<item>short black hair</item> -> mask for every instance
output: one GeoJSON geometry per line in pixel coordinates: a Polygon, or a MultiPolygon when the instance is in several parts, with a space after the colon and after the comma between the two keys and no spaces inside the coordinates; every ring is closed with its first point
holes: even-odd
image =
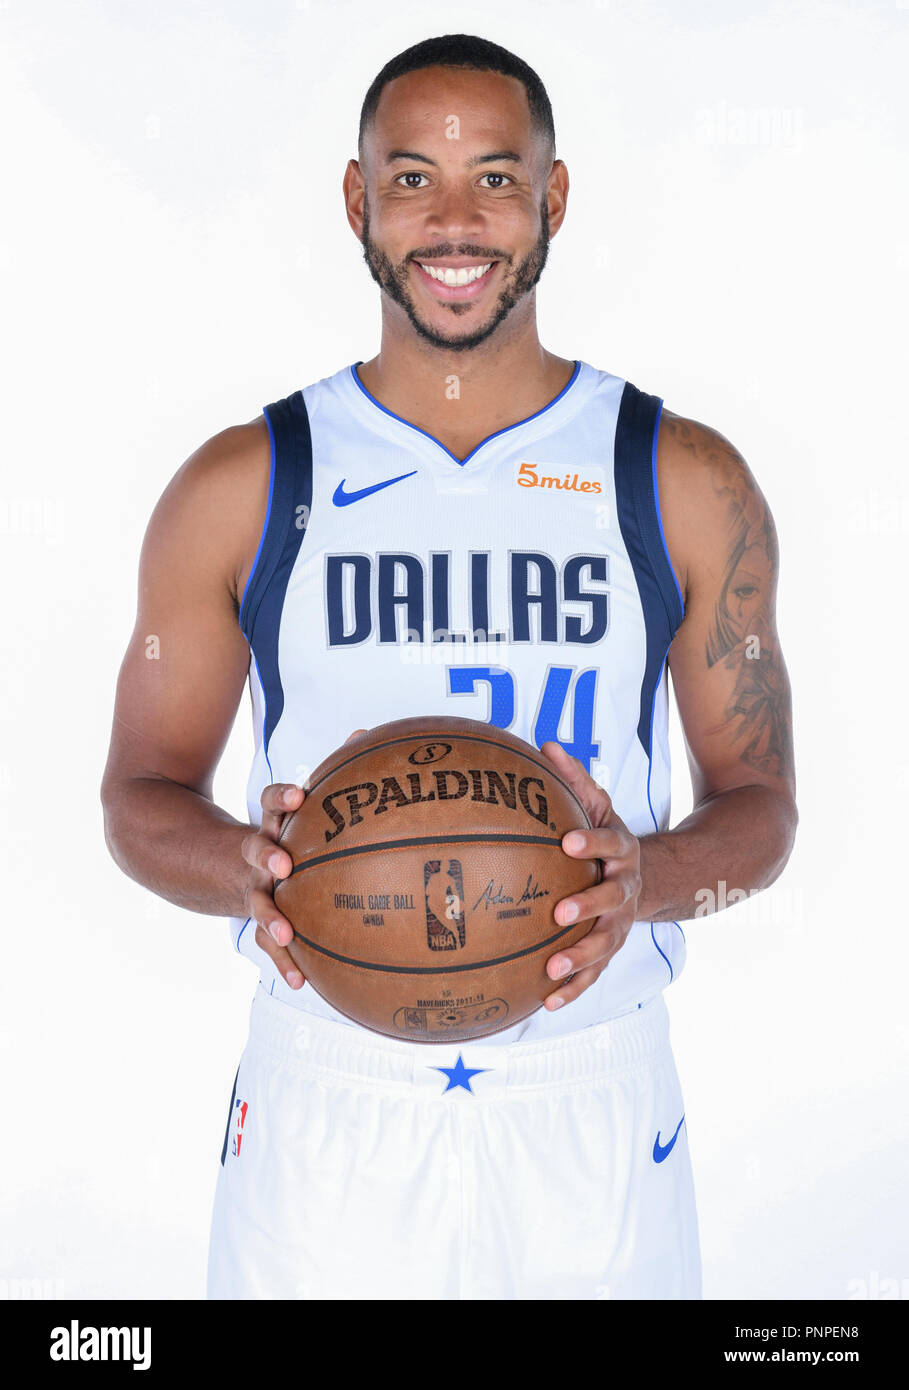
{"type": "Polygon", "coordinates": [[[373,121],[383,89],[392,80],[409,72],[435,66],[468,68],[499,73],[517,79],[523,83],[526,92],[533,130],[549,142],[551,157],[555,159],[555,134],[552,107],[544,85],[536,72],[524,61],[500,45],[479,37],[465,34],[452,34],[425,40],[407,49],[386,63],[370,85],[361,108],[358,136],[358,151],[362,155],[364,134],[373,121]]]}

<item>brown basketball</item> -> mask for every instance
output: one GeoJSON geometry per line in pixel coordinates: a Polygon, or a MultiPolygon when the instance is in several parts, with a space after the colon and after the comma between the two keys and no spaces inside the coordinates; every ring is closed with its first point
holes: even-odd
{"type": "Polygon", "coordinates": [[[590,825],[581,803],[538,750],[508,732],[469,719],[428,717],[388,722],[329,756],[309,777],[304,804],[288,820],[279,839],[294,861],[293,873],[276,885],[274,900],[296,930],[289,951],[305,978],[337,1010],[373,1031],[418,1043],[472,1039],[506,1029],[536,1010],[556,987],[545,972],[546,959],[588,932],[590,921],[560,928],[552,913],[560,899],[600,881],[600,862],[571,859],[560,847],[564,833],[590,825]]]}

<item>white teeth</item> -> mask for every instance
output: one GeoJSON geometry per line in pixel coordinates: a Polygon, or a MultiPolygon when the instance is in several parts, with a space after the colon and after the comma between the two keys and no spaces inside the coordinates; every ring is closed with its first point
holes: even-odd
{"type": "Polygon", "coordinates": [[[419,263],[433,278],[450,287],[462,286],[472,283],[486,274],[494,263],[469,268],[463,267],[456,270],[452,268],[436,268],[429,264],[419,263]]]}

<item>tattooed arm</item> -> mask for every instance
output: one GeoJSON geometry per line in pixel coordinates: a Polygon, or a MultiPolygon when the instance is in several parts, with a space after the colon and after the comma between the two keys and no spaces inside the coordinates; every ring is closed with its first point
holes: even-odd
{"type": "Polygon", "coordinates": [[[774,525],[767,504],[739,452],[715,430],[663,411],[658,444],[658,482],[667,547],[685,599],[685,617],[669,652],[669,666],[687,746],[696,806],[674,830],[641,838],[641,920],[686,919],[705,911],[703,888],[717,894],[718,881],[747,892],[768,886],[779,876],[791,852],[797,822],[792,746],[790,688],[774,620],[779,554],[774,525]]]}
{"type": "Polygon", "coordinates": [[[670,831],[634,837],[615,812],[609,797],[574,758],[553,741],[541,747],[586,807],[592,829],[572,832],[562,843],[567,854],[606,861],[603,882],[555,905],[555,921],[564,927],[581,917],[594,923],[585,938],[547,960],[547,974],[558,984],[544,1002],[548,1011],[570,1002],[593,983],[625,941],[634,921],[687,920],[774,882],[790,855],[797,823],[793,767],[789,684],[776,631],[775,602],[778,562],[775,528],[765,501],[739,453],[716,431],[663,411],[658,442],[657,465],[660,506],[668,551],[685,600],[685,614],[669,652],[669,665],[688,750],[695,805],[691,814],[670,831]]]}

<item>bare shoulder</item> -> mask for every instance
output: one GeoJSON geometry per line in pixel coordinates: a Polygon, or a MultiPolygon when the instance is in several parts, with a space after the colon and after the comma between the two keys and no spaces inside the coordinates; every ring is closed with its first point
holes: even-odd
{"type": "Polygon", "coordinates": [[[657,468],[661,512],[667,546],[686,600],[702,576],[710,580],[719,565],[725,565],[739,542],[761,544],[775,573],[778,558],[776,534],[770,510],[750,468],[740,451],[720,432],[706,424],[662,410],[657,451],[657,468]]]}
{"type": "Polygon", "coordinates": [[[216,582],[227,586],[237,607],[251,568],[265,520],[270,476],[270,444],[266,419],[261,415],[250,421],[228,427],[209,438],[187,458],[171,479],[157,504],[146,536],[145,549],[151,557],[179,552],[187,564],[199,569],[204,567],[216,582]]]}
{"type": "Polygon", "coordinates": [[[164,493],[164,497],[172,497],[188,507],[220,506],[226,498],[238,501],[249,500],[262,490],[263,481],[267,493],[270,458],[270,447],[267,424],[263,415],[251,421],[227,427],[207,440],[189,456],[175,474],[164,493]]]}

